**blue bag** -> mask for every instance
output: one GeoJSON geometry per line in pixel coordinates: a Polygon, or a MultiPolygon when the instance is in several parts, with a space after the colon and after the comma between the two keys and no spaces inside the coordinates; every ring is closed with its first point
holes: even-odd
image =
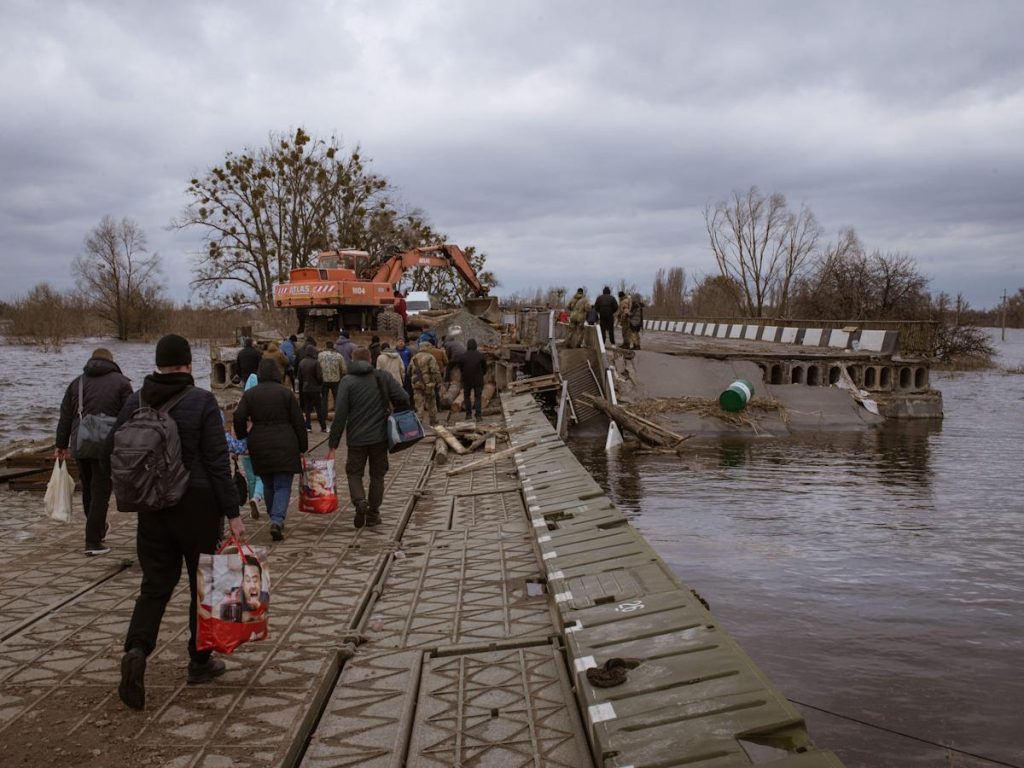
{"type": "Polygon", "coordinates": [[[380,372],[374,372],[376,378],[385,412],[390,414],[387,423],[387,432],[389,453],[395,453],[407,449],[425,437],[424,429],[415,411],[411,410],[392,412],[392,405],[385,389],[385,385],[380,372]]]}

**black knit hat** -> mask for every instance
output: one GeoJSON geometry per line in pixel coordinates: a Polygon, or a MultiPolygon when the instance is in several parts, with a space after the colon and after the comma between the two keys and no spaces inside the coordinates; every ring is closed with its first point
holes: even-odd
{"type": "Polygon", "coordinates": [[[168,334],[161,338],[156,345],[155,363],[158,368],[184,366],[192,363],[191,349],[188,340],[176,334],[168,334]]]}

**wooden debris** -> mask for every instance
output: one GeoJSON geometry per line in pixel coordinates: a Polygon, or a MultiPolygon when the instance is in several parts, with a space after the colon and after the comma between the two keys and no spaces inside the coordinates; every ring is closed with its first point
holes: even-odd
{"type": "Polygon", "coordinates": [[[461,455],[467,453],[466,449],[454,434],[444,427],[440,425],[434,425],[433,428],[437,435],[457,454],[461,455]]]}
{"type": "Polygon", "coordinates": [[[633,433],[644,443],[660,448],[675,447],[690,436],[681,436],[647,420],[636,416],[623,407],[614,405],[603,399],[585,393],[581,398],[601,411],[618,424],[620,428],[633,433]]]}
{"type": "Polygon", "coordinates": [[[557,373],[556,373],[510,382],[507,389],[512,393],[516,394],[549,390],[554,390],[561,387],[561,376],[557,373]]]}
{"type": "Polygon", "coordinates": [[[448,463],[449,457],[448,450],[449,448],[447,442],[443,439],[436,439],[434,446],[434,461],[435,465],[442,466],[448,463]]]}
{"type": "Polygon", "coordinates": [[[512,455],[517,452],[527,449],[536,445],[538,440],[532,440],[527,442],[489,455],[484,458],[448,470],[447,476],[452,476],[475,470],[493,463],[498,460],[512,455]]]}
{"type": "Polygon", "coordinates": [[[491,454],[495,452],[496,446],[496,435],[493,434],[488,436],[485,442],[484,449],[485,453],[491,454]]]}

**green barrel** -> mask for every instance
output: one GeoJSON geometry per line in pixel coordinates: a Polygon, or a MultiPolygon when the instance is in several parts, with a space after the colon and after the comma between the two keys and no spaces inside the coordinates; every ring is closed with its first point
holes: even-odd
{"type": "Polygon", "coordinates": [[[742,410],[754,394],[754,388],[751,382],[743,379],[739,379],[732,382],[727,389],[720,394],[719,401],[720,406],[724,411],[731,412],[737,412],[742,410]]]}

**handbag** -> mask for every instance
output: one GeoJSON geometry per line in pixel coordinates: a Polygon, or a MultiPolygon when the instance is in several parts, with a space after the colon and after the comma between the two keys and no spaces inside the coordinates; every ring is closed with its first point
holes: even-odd
{"type": "Polygon", "coordinates": [[[303,455],[298,509],[303,512],[319,514],[325,514],[337,511],[339,506],[338,498],[335,484],[335,464],[333,460],[307,460],[303,455]]]}
{"type": "Polygon", "coordinates": [[[233,480],[239,500],[239,506],[245,505],[248,500],[248,481],[244,474],[240,471],[237,456],[232,455],[233,471],[233,480]]]}
{"type": "Polygon", "coordinates": [[[268,633],[270,579],[265,548],[248,545],[232,537],[214,554],[200,553],[197,574],[197,627],[196,650],[213,650],[222,653],[230,653],[243,643],[267,639],[268,633]]]}
{"type": "Polygon", "coordinates": [[[75,457],[81,459],[98,459],[102,458],[106,440],[117,421],[116,417],[104,414],[91,414],[83,415],[84,374],[79,377],[78,398],[78,408],[79,424],[76,442],[75,457]]]}
{"type": "Polygon", "coordinates": [[[385,391],[385,386],[380,374],[374,373],[377,382],[385,412],[388,416],[386,428],[387,432],[389,453],[396,453],[414,445],[425,437],[425,431],[415,411],[409,410],[393,412],[390,399],[385,391]]]}

